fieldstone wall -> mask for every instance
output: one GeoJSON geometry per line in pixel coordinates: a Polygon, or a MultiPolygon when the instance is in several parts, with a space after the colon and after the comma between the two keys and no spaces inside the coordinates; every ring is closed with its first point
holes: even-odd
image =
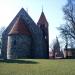
{"type": "Polygon", "coordinates": [[[8,41],[7,52],[7,59],[21,58],[30,58],[31,56],[31,36],[27,35],[12,35],[8,37],[8,41]]]}

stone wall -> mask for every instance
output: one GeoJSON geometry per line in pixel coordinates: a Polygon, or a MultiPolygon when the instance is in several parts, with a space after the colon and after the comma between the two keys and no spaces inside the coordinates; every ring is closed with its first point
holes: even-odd
{"type": "Polygon", "coordinates": [[[31,36],[27,35],[12,35],[8,37],[8,41],[7,52],[7,59],[20,58],[30,58],[31,56],[31,38],[32,40],[31,36]]]}

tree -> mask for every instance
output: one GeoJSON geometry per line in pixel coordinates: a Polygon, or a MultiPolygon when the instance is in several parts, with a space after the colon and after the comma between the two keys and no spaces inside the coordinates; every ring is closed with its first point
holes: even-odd
{"type": "Polygon", "coordinates": [[[70,35],[68,35],[68,31],[66,30],[69,30],[66,24],[65,26],[61,26],[57,29],[59,29],[61,34],[60,35],[62,38],[64,43],[65,41],[64,45],[65,43],[65,49],[67,50],[69,43],[70,35]]]}
{"type": "Polygon", "coordinates": [[[0,28],[0,38],[2,38],[2,34],[5,29],[4,25],[3,27],[0,28]]]}
{"type": "Polygon", "coordinates": [[[0,30],[0,50],[2,46],[1,47],[2,43],[1,42],[2,34],[5,29],[5,27],[1,27],[0,30]]]}
{"type": "Polygon", "coordinates": [[[75,39],[75,0],[67,0],[68,2],[63,8],[63,9],[65,20],[66,23],[62,26],[59,27],[59,29],[61,33],[61,34],[66,42],[65,48],[67,49],[67,48],[69,44],[69,40],[70,42],[72,37],[74,41],[75,39]]]}
{"type": "Polygon", "coordinates": [[[0,55],[1,57],[1,53],[2,43],[1,37],[2,39],[2,34],[5,29],[5,27],[1,27],[0,30],[0,55]]]}

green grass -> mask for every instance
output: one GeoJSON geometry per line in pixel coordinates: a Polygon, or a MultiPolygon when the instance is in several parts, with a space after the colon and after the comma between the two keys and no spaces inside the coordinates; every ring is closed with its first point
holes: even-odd
{"type": "Polygon", "coordinates": [[[43,59],[23,59],[19,60],[4,60],[6,61],[0,60],[0,75],[75,75],[75,60],[73,59],[65,59],[57,60],[43,59]]]}

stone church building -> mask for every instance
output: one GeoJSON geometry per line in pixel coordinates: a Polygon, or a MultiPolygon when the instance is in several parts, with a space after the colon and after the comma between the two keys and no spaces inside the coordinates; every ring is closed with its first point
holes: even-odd
{"type": "Polygon", "coordinates": [[[26,11],[22,8],[15,17],[9,25],[5,30],[2,35],[2,47],[1,54],[3,59],[10,59],[25,58],[49,58],[49,45],[48,30],[48,23],[45,16],[43,10],[42,12],[38,22],[36,23],[38,24],[35,23],[26,11]]]}

